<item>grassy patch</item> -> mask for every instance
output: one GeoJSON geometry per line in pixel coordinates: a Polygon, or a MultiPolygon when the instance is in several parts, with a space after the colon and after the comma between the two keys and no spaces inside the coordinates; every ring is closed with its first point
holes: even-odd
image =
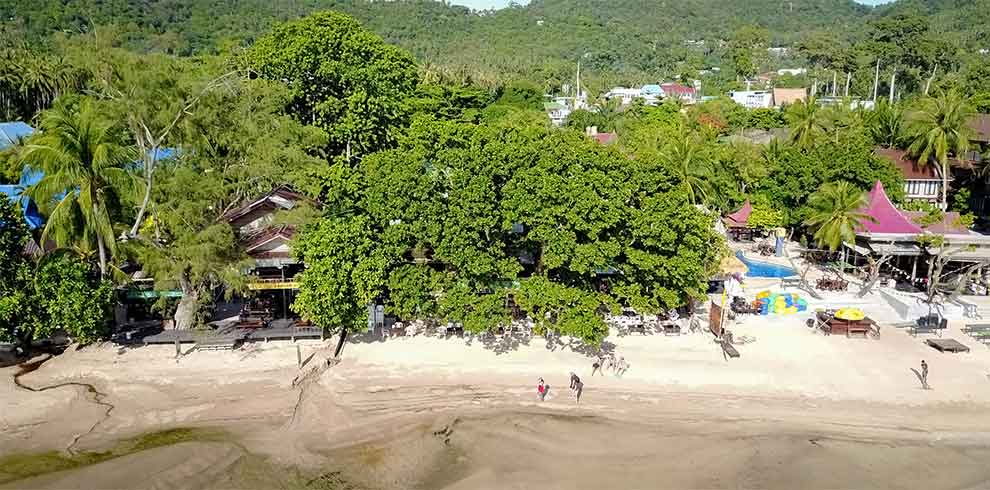
{"type": "Polygon", "coordinates": [[[72,454],[58,451],[8,455],[0,458],[0,484],[49,473],[73,469],[103,462],[111,459],[146,450],[190,441],[222,441],[229,440],[225,432],[217,430],[185,428],[177,428],[148,433],[118,442],[114,447],[107,451],[89,451],[72,454]]]}

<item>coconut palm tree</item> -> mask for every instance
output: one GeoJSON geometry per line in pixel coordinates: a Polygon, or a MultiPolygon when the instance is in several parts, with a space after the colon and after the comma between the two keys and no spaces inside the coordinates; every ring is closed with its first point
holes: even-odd
{"type": "Polygon", "coordinates": [[[874,111],[868,115],[867,120],[869,133],[875,143],[887,148],[894,148],[901,147],[904,141],[904,111],[899,105],[890,103],[885,99],[880,99],[874,111]]]}
{"type": "Polygon", "coordinates": [[[124,166],[135,159],[134,152],[122,144],[119,130],[101,115],[90,99],[62,99],[42,115],[40,134],[30,140],[23,155],[24,163],[42,171],[44,175],[27,193],[44,207],[52,205],[42,235],[42,244],[50,238],[60,246],[69,246],[84,250],[91,250],[94,243],[98,253],[101,275],[106,276],[108,268],[108,256],[116,252],[110,209],[119,194],[133,191],[133,179],[124,166]]]}
{"type": "Polygon", "coordinates": [[[855,232],[865,221],[874,219],[861,211],[867,204],[866,196],[863,191],[846,181],[839,181],[826,184],[809,196],[808,204],[809,212],[804,224],[813,230],[815,239],[819,246],[826,247],[833,251],[837,251],[843,242],[853,242],[855,238],[855,232]]]}
{"type": "Polygon", "coordinates": [[[682,133],[668,142],[661,151],[660,157],[662,162],[680,182],[689,199],[692,204],[698,204],[707,198],[710,178],[713,172],[711,160],[697,140],[696,135],[681,131],[682,133]]]}
{"type": "Polygon", "coordinates": [[[810,148],[818,138],[827,133],[827,118],[814,97],[810,97],[805,101],[799,101],[791,105],[785,116],[790,128],[792,141],[801,148],[810,148]]]}
{"type": "Polygon", "coordinates": [[[942,92],[938,97],[923,99],[918,108],[908,114],[907,120],[909,144],[908,151],[919,163],[935,166],[940,170],[942,181],[942,205],[947,207],[947,191],[950,174],[949,163],[950,156],[959,156],[968,151],[971,131],[967,124],[973,112],[968,100],[954,91],[942,92]]]}

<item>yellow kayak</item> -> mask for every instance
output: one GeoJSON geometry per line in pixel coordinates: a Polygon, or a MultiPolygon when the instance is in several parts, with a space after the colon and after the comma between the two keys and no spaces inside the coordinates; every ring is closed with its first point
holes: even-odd
{"type": "Polygon", "coordinates": [[[835,313],[835,317],[844,320],[850,320],[854,321],[861,320],[865,318],[865,313],[861,310],[857,308],[842,308],[835,313]]]}

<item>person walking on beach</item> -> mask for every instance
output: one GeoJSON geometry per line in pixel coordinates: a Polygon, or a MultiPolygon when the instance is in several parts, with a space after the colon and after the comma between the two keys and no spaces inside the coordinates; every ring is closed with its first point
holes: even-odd
{"type": "Polygon", "coordinates": [[[582,394],[583,390],[583,382],[581,382],[579,378],[576,382],[574,390],[576,403],[580,404],[580,398],[582,394]]]}
{"type": "Polygon", "coordinates": [[[576,386],[580,381],[580,379],[574,372],[570,372],[570,388],[572,391],[575,390],[576,386]]]}
{"type": "Polygon", "coordinates": [[[629,367],[629,363],[623,358],[625,357],[620,357],[617,363],[616,369],[616,373],[615,373],[617,377],[621,377],[627,371],[629,367]]]}
{"type": "Polygon", "coordinates": [[[928,365],[925,360],[921,360],[921,380],[923,388],[927,390],[931,388],[930,387],[927,382],[928,371],[929,371],[928,365]]]}
{"type": "Polygon", "coordinates": [[[537,388],[539,398],[541,402],[545,400],[546,393],[547,391],[547,387],[543,379],[544,378],[540,378],[537,388]]]}
{"type": "Polygon", "coordinates": [[[597,371],[600,375],[604,375],[603,372],[602,368],[603,362],[603,358],[600,356],[592,365],[593,369],[591,374],[593,377],[597,371]]]}

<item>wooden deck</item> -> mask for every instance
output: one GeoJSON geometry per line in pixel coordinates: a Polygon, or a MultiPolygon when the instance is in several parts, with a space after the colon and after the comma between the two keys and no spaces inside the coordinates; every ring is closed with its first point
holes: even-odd
{"type": "Polygon", "coordinates": [[[939,338],[941,339],[930,339],[926,340],[926,344],[942,352],[958,353],[963,352],[969,352],[970,348],[953,339],[939,338]]]}

